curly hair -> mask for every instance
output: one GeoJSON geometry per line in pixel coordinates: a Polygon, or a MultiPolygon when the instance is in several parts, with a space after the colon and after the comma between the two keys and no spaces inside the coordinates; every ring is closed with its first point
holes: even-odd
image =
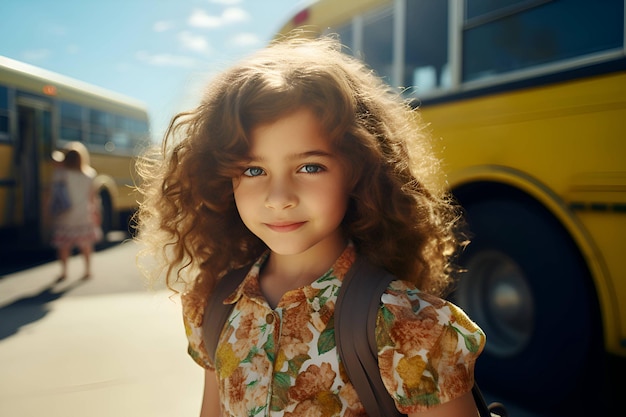
{"type": "Polygon", "coordinates": [[[162,145],[155,155],[146,155],[138,164],[143,181],[140,188],[144,198],[138,211],[139,237],[161,260],[152,276],[165,272],[166,284],[172,289],[182,283],[185,291],[206,297],[216,281],[229,270],[251,262],[267,250],[265,244],[245,227],[235,206],[232,181],[240,162],[247,157],[251,130],[257,126],[273,122],[301,108],[312,110],[347,171],[351,190],[348,207],[342,226],[358,253],[402,279],[414,282],[424,291],[439,295],[450,285],[453,270],[451,260],[460,245],[457,210],[442,186],[439,162],[432,151],[428,135],[416,111],[361,62],[341,52],[340,44],[330,36],[314,40],[290,38],[276,41],[243,62],[218,75],[210,84],[197,108],[176,115],[171,122],[162,145]]]}

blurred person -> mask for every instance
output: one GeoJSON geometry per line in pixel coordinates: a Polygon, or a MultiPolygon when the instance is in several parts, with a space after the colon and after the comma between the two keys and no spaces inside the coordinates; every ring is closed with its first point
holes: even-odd
{"type": "Polygon", "coordinates": [[[314,40],[282,40],[219,75],[208,87],[198,108],[174,116],[158,155],[146,155],[140,163],[142,201],[139,212],[139,239],[147,246],[142,253],[161,260],[151,275],[154,279],[163,273],[170,289],[182,285],[183,316],[190,355],[205,371],[205,385],[200,416],[366,416],[366,412],[340,361],[334,339],[334,307],[343,278],[359,256],[397,276],[382,296],[376,329],[380,374],[399,412],[413,416],[478,416],[472,393],[474,364],[486,341],[483,332],[457,307],[439,297],[453,280],[452,256],[461,244],[457,210],[438,183],[439,162],[432,153],[425,130],[410,107],[359,61],[341,53],[338,41],[329,38],[314,40]],[[248,271],[240,286],[222,302],[235,305],[221,332],[214,358],[208,353],[203,336],[203,326],[211,326],[210,317],[205,320],[205,307],[214,287],[233,270],[248,271]]]}
{"type": "Polygon", "coordinates": [[[69,142],[64,148],[63,152],[57,151],[53,152],[53,158],[56,162],[52,180],[53,191],[56,187],[65,188],[69,202],[69,207],[60,212],[52,212],[52,246],[56,248],[58,258],[61,264],[61,272],[57,281],[62,281],[66,279],[68,271],[68,260],[74,248],[78,248],[84,259],[84,272],[81,278],[85,280],[91,278],[91,255],[93,251],[94,244],[102,238],[100,207],[95,186],[96,170],[90,166],[89,152],[81,142],[69,142]]]}

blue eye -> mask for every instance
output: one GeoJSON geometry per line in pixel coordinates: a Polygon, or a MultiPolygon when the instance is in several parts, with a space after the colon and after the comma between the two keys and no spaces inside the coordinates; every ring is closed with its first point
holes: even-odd
{"type": "Polygon", "coordinates": [[[299,172],[308,173],[312,174],[317,173],[324,171],[324,169],[322,166],[315,164],[307,164],[300,168],[299,172]]]}
{"type": "Polygon", "coordinates": [[[251,168],[247,168],[243,173],[243,175],[250,177],[254,177],[259,176],[264,174],[264,172],[262,168],[256,167],[249,167],[251,168]]]}

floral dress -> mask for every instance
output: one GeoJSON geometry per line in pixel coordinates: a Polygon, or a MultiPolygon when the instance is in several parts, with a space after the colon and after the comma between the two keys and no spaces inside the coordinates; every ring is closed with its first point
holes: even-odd
{"type": "MultiPolygon", "coordinates": [[[[340,361],[335,343],[333,313],[342,280],[355,258],[355,248],[350,244],[329,270],[310,285],[286,293],[274,310],[270,307],[261,292],[258,278],[260,269],[268,255],[263,256],[252,268],[238,289],[223,302],[236,304],[221,333],[214,364],[207,354],[202,339],[203,306],[187,295],[183,295],[183,316],[189,344],[188,352],[200,366],[216,370],[223,416],[366,416],[365,411],[340,361]]],[[[425,410],[432,406],[454,399],[472,390],[474,364],[485,343],[485,335],[458,307],[446,301],[419,291],[410,283],[398,280],[392,282],[382,297],[376,328],[379,365],[382,378],[399,411],[406,414],[425,410]]]]}

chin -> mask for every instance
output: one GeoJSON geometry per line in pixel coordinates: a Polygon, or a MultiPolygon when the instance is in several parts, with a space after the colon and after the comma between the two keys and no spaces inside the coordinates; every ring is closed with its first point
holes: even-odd
{"type": "Polygon", "coordinates": [[[271,251],[273,253],[284,256],[295,255],[301,254],[309,248],[307,247],[304,248],[292,245],[276,244],[278,245],[267,245],[271,251]]]}
{"type": "Polygon", "coordinates": [[[304,242],[299,239],[291,239],[284,237],[285,238],[271,239],[264,240],[264,242],[269,249],[274,253],[285,256],[292,255],[297,255],[305,252],[315,246],[317,242],[304,242]]]}

